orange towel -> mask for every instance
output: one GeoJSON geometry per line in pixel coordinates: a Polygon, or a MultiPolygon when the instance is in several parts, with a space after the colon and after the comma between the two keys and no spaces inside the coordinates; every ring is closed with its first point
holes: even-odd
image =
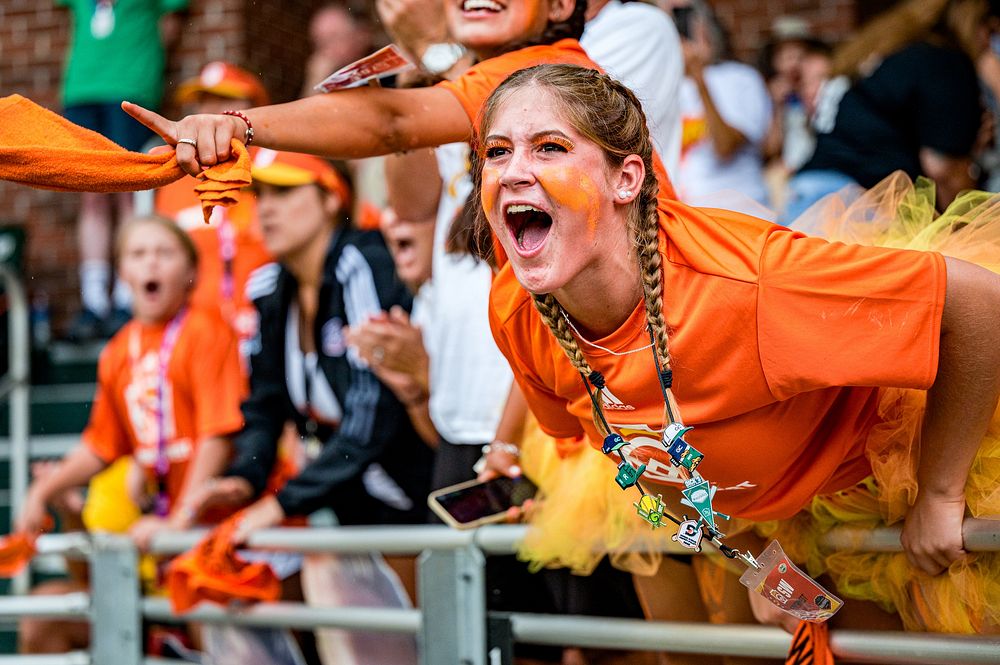
{"type": "Polygon", "coordinates": [[[276,601],[281,595],[281,582],[266,562],[247,562],[239,557],[231,540],[242,513],[238,513],[217,527],[193,549],[174,560],[168,568],[166,575],[166,587],[174,612],[181,613],[187,611],[203,600],[225,605],[233,601],[276,601]]]}
{"type": "Polygon", "coordinates": [[[11,578],[17,576],[28,564],[36,553],[35,538],[22,534],[11,534],[0,539],[0,578],[11,578]]]}
{"type": "MultiPolygon", "coordinates": [[[[132,153],[97,133],[79,126],[19,95],[0,98],[0,179],[41,188],[65,191],[116,192],[145,190],[162,186],[185,176],[172,150],[153,154],[132,153]]],[[[203,181],[194,188],[200,196],[206,223],[214,205],[231,205],[236,202],[239,189],[250,185],[250,160],[246,149],[240,141],[232,140],[232,157],[225,162],[209,168],[197,177],[203,181]]]]}
{"type": "Polygon", "coordinates": [[[786,665],[834,665],[834,660],[829,645],[829,639],[828,624],[824,623],[801,621],[796,629],[788,656],[786,660],[786,665]]]}

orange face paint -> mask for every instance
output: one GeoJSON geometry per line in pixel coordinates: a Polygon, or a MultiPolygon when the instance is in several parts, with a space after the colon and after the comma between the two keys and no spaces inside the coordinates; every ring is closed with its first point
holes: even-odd
{"type": "Polygon", "coordinates": [[[480,196],[483,209],[487,218],[491,225],[498,234],[494,211],[499,190],[500,171],[496,168],[486,165],[482,166],[481,192],[480,196]]]}
{"type": "Polygon", "coordinates": [[[590,238],[595,236],[600,220],[600,199],[598,187],[588,172],[572,166],[552,166],[539,169],[539,181],[556,205],[576,213],[586,213],[590,238]]]}

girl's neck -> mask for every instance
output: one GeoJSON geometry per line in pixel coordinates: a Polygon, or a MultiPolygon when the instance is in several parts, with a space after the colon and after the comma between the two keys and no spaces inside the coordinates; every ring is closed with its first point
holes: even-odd
{"type": "Polygon", "coordinates": [[[301,249],[283,258],[281,262],[295,278],[300,289],[305,287],[318,289],[322,282],[324,265],[328,248],[335,229],[331,226],[327,226],[315,237],[301,249]]]}
{"type": "Polygon", "coordinates": [[[638,265],[633,249],[616,254],[621,258],[612,258],[587,270],[571,283],[553,293],[566,313],[570,316],[580,334],[591,340],[603,338],[618,330],[631,315],[642,296],[638,265]]]}
{"type": "Polygon", "coordinates": [[[170,312],[159,316],[146,315],[140,311],[133,311],[132,319],[144,327],[149,327],[153,328],[166,326],[171,321],[183,310],[187,303],[183,301],[174,308],[171,308],[170,312]]]}

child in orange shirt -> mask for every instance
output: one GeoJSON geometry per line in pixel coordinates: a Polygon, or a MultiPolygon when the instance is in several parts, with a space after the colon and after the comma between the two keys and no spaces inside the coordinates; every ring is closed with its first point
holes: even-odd
{"type": "Polygon", "coordinates": [[[205,479],[218,474],[228,461],[230,445],[226,437],[242,428],[243,420],[239,405],[245,391],[235,334],[217,313],[188,306],[190,293],[196,277],[197,257],[189,237],[168,219],[150,217],[131,221],[120,233],[118,244],[119,272],[134,294],[134,319],[115,335],[101,354],[98,370],[98,387],[89,422],[79,445],[67,454],[57,469],[31,485],[15,531],[34,533],[40,529],[48,501],[64,489],[82,485],[116,459],[132,455],[143,472],[144,484],[137,498],[148,510],[129,531],[140,546],[145,546],[155,532],[166,527],[182,529],[191,525],[192,515],[184,498],[205,479]]]}

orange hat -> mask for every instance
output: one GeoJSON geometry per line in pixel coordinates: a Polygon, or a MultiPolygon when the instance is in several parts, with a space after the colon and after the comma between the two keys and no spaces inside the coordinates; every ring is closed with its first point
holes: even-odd
{"type": "Polygon", "coordinates": [[[350,188],[341,175],[324,159],[307,154],[272,150],[260,147],[254,157],[251,172],[254,181],[281,187],[293,187],[311,184],[316,184],[339,197],[345,206],[350,202],[350,188]]]}
{"type": "Polygon", "coordinates": [[[188,80],[181,84],[175,97],[178,104],[194,102],[202,92],[223,97],[249,100],[255,107],[269,104],[269,96],[261,80],[250,72],[227,62],[217,61],[206,65],[197,77],[188,80]]]}

